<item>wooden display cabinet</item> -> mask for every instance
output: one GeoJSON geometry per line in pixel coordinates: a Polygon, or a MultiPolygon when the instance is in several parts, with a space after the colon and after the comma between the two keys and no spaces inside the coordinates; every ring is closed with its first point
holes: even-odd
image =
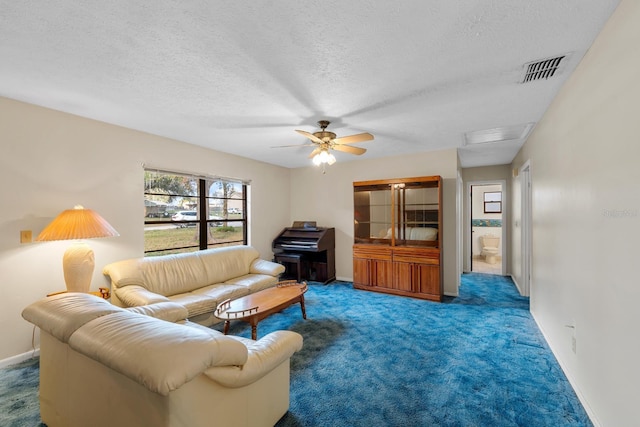
{"type": "Polygon", "coordinates": [[[442,236],[442,197],[440,176],[420,177],[354,182],[354,241],[353,252],[354,288],[388,293],[437,301],[441,301],[443,295],[441,246],[442,236]]]}

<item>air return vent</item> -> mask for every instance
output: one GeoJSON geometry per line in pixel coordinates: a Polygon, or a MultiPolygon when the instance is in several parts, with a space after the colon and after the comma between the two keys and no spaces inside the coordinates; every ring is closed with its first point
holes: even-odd
{"type": "Polygon", "coordinates": [[[547,79],[554,76],[560,66],[561,61],[566,57],[564,55],[557,57],[527,64],[524,78],[522,83],[525,83],[537,80],[547,79]]]}
{"type": "Polygon", "coordinates": [[[469,132],[465,133],[464,138],[464,145],[471,145],[491,143],[501,142],[526,139],[533,128],[535,123],[524,123],[526,124],[515,125],[469,132]]]}

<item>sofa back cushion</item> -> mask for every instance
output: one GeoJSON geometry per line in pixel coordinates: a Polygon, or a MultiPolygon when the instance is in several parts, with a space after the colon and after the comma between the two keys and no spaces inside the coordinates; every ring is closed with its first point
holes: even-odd
{"type": "Polygon", "coordinates": [[[104,299],[85,293],[62,293],[42,299],[31,304],[22,311],[22,318],[36,325],[59,340],[66,343],[71,335],[80,327],[94,319],[114,313],[123,311],[123,309],[112,305],[104,299]]]}
{"type": "Polygon", "coordinates": [[[201,259],[206,276],[206,285],[222,283],[228,280],[249,274],[253,262],[259,258],[259,253],[255,248],[248,246],[234,246],[196,252],[197,256],[201,259]]]}
{"type": "Polygon", "coordinates": [[[216,366],[240,366],[246,364],[248,357],[248,349],[243,343],[231,337],[162,320],[128,311],[122,311],[91,320],[77,330],[69,339],[70,347],[141,384],[150,390],[165,396],[188,382],[208,368],[216,366]]]}
{"type": "Polygon", "coordinates": [[[141,286],[152,292],[165,296],[170,296],[191,291],[249,273],[251,263],[260,256],[256,249],[248,246],[233,246],[186,253],[124,260],[107,265],[103,270],[104,274],[109,275],[114,285],[119,288],[131,285],[141,286]]]}

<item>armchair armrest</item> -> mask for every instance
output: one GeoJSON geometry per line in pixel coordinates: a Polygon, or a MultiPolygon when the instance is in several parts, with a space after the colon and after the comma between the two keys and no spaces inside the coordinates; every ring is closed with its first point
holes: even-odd
{"type": "Polygon", "coordinates": [[[303,339],[301,335],[295,332],[289,331],[277,331],[269,334],[257,341],[252,342],[247,345],[249,352],[247,362],[241,366],[221,366],[209,368],[203,373],[208,377],[214,381],[226,387],[233,388],[243,387],[256,381],[263,377],[289,358],[296,352],[302,349],[303,339]]]}

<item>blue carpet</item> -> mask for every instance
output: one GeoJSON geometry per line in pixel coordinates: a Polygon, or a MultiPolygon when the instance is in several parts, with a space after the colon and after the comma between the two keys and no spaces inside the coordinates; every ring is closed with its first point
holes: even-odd
{"type": "MultiPolygon", "coordinates": [[[[259,337],[278,329],[294,330],[304,336],[304,349],[294,355],[291,362],[291,409],[278,423],[278,427],[334,426],[591,426],[589,419],[530,315],[528,298],[520,298],[510,278],[479,274],[464,274],[459,296],[438,303],[356,290],[349,283],[311,284],[306,295],[307,320],[302,320],[299,306],[295,305],[264,320],[258,327],[259,337]]],[[[0,413],[20,413],[0,420],[2,426],[39,426],[37,406],[27,411],[13,412],[11,405],[26,408],[37,393],[37,377],[18,380],[30,388],[30,397],[20,398],[14,384],[5,387],[7,375],[14,371],[37,371],[37,361],[0,371],[0,413]]],[[[233,322],[230,333],[250,337],[250,328],[241,322],[233,322]]]]}
{"type": "Polygon", "coordinates": [[[0,426],[5,427],[32,427],[44,425],[40,421],[38,395],[39,373],[39,359],[35,358],[0,370],[0,426]]]}

